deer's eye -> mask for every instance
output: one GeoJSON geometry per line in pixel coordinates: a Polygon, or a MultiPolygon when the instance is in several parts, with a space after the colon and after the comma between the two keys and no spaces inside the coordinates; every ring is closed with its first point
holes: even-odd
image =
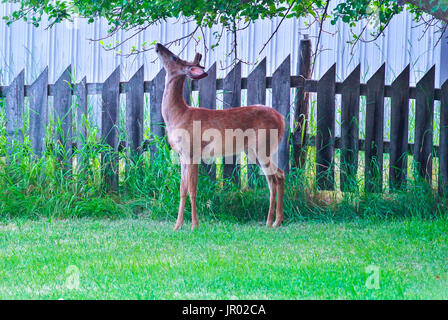
{"type": "Polygon", "coordinates": [[[179,57],[174,55],[172,57],[172,61],[177,62],[179,59],[179,57]]]}

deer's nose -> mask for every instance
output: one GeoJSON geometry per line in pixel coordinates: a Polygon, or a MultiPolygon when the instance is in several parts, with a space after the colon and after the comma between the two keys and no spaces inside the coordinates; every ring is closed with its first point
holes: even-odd
{"type": "Polygon", "coordinates": [[[160,49],[161,45],[160,43],[156,43],[155,48],[155,52],[158,53],[160,49]]]}

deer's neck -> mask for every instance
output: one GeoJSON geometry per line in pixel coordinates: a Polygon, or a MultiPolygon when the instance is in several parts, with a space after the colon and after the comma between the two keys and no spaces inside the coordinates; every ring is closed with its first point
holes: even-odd
{"type": "Polygon", "coordinates": [[[188,107],[184,100],[183,93],[184,88],[185,76],[174,76],[172,77],[168,75],[166,79],[165,87],[162,102],[162,115],[166,124],[168,128],[172,127],[176,125],[176,120],[181,119],[182,115],[188,108],[188,107]]]}

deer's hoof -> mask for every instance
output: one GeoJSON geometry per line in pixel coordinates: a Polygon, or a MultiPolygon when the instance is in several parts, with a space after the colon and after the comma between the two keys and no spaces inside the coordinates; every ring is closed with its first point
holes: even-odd
{"type": "Polygon", "coordinates": [[[273,225],[273,227],[280,227],[282,223],[282,220],[277,220],[279,221],[276,220],[273,225]]]}
{"type": "Polygon", "coordinates": [[[271,228],[273,224],[273,222],[269,220],[266,222],[266,227],[271,228]]]}
{"type": "Polygon", "coordinates": [[[174,231],[175,231],[179,230],[182,226],[182,223],[176,223],[175,228],[174,226],[174,231]]]}
{"type": "Polygon", "coordinates": [[[198,227],[198,223],[193,223],[191,227],[191,229],[192,231],[196,229],[198,227]]]}

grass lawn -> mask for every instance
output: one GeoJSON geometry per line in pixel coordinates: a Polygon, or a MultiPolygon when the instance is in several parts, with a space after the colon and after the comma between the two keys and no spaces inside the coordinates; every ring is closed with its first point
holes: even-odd
{"type": "Polygon", "coordinates": [[[431,298],[448,299],[448,221],[445,217],[433,220],[410,219],[398,221],[319,222],[313,221],[290,224],[275,230],[255,224],[227,224],[215,222],[202,223],[197,231],[191,232],[187,226],[179,232],[172,231],[173,223],[159,222],[143,218],[135,219],[128,218],[119,220],[77,219],[48,221],[14,220],[0,224],[0,299],[26,298],[51,299],[95,298],[146,299],[216,299],[220,298],[239,299],[320,299],[365,299],[388,298],[392,299],[431,298]]]}

